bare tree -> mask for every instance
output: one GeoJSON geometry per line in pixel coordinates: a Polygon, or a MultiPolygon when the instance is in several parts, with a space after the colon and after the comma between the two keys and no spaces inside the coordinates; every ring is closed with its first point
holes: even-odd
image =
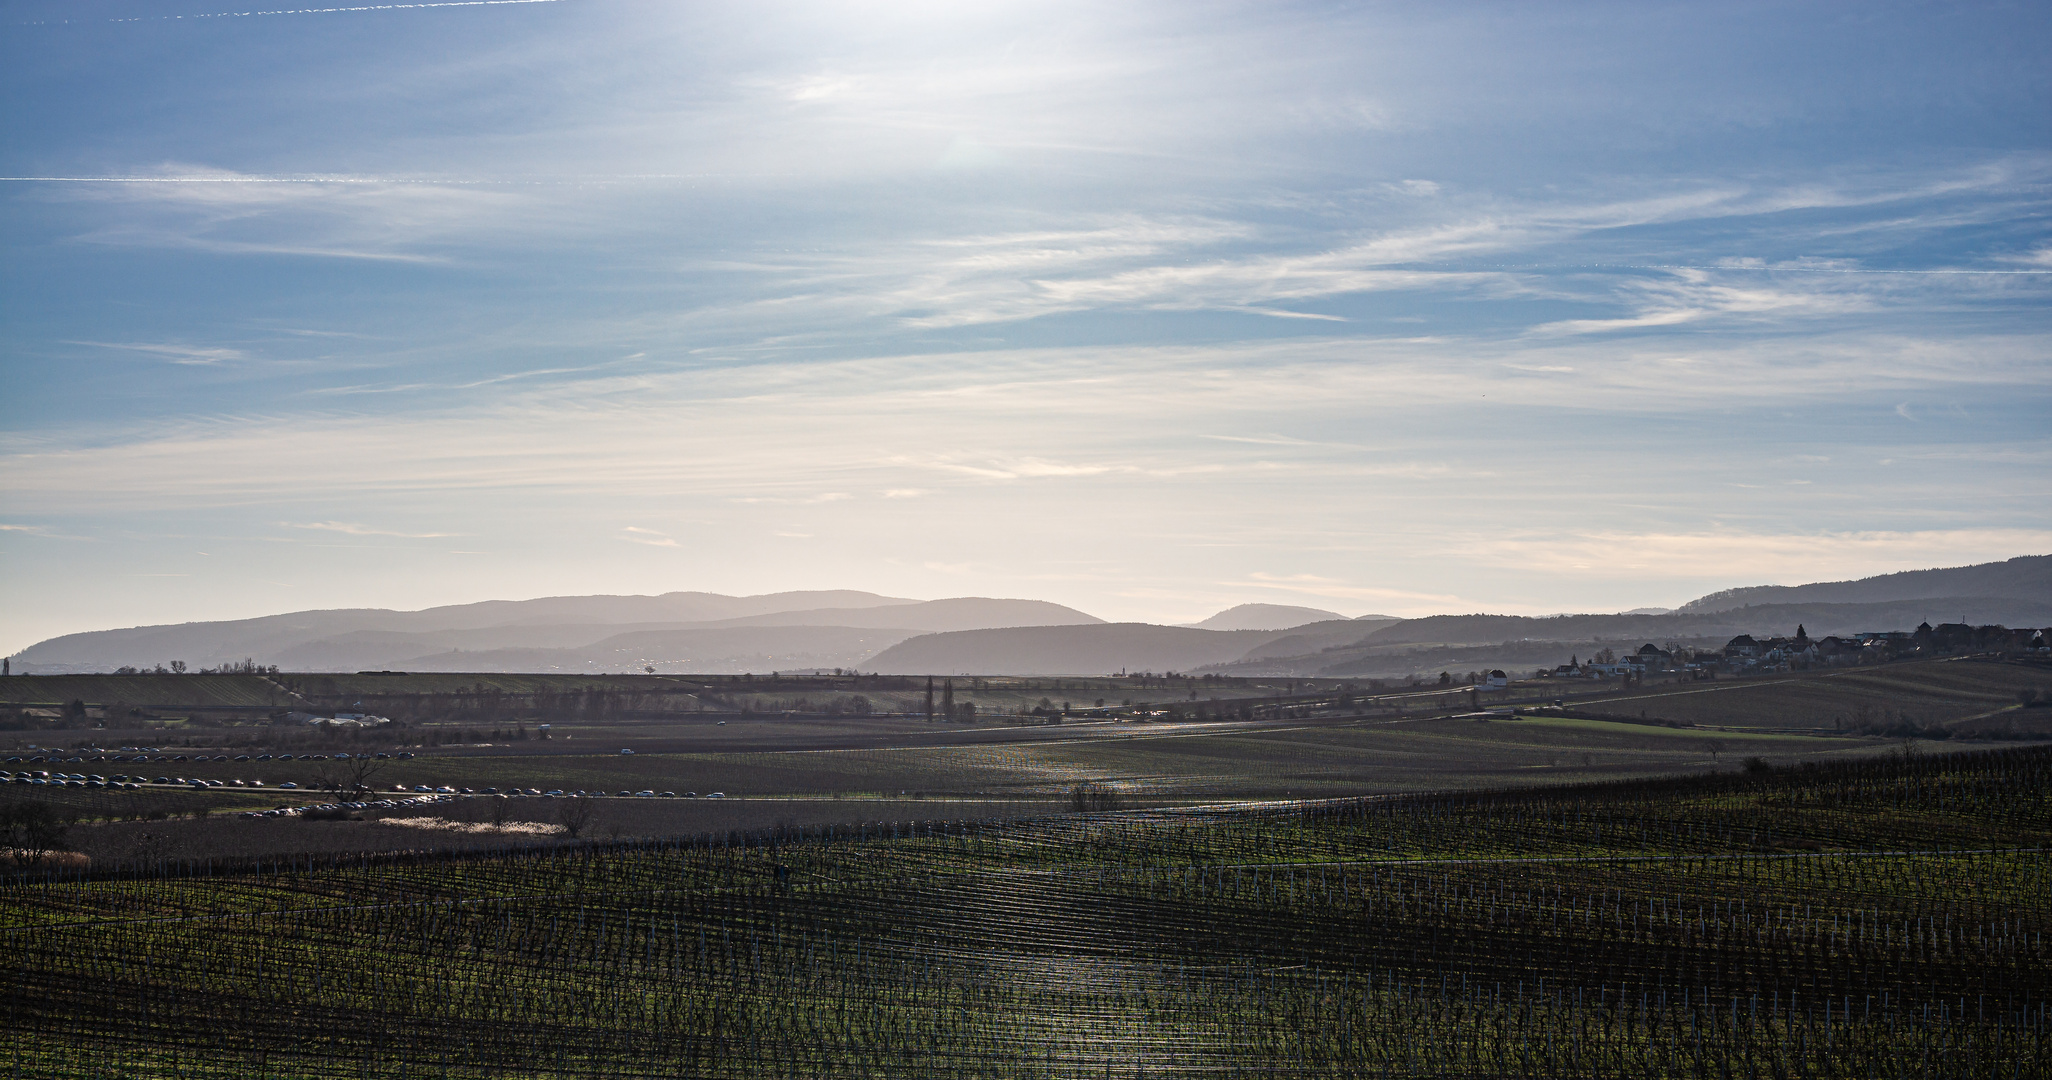
{"type": "Polygon", "coordinates": [[[570,837],[575,839],[590,825],[596,810],[596,804],[592,799],[581,797],[569,797],[559,801],[557,809],[558,819],[570,837]]]}
{"type": "Polygon", "coordinates": [[[341,796],[346,795],[355,796],[371,793],[371,780],[383,772],[390,761],[377,759],[372,753],[353,754],[343,760],[324,759],[316,765],[313,776],[313,783],[316,788],[341,796]]]}
{"type": "Polygon", "coordinates": [[[0,808],[0,848],[5,848],[16,863],[22,866],[34,865],[62,847],[67,829],[49,805],[41,802],[18,802],[0,808]]]}

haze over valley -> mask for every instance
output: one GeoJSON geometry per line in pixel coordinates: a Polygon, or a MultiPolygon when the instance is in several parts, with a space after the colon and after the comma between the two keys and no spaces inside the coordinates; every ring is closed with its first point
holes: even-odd
{"type": "Polygon", "coordinates": [[[2029,556],[1978,566],[1900,573],[1856,581],[1724,590],[1662,614],[1515,616],[1473,614],[1404,619],[1268,604],[1241,605],[1189,626],[1107,622],[1084,612],[1043,601],[967,597],[921,601],[851,591],[782,593],[743,597],[698,593],[498,601],[412,611],[351,610],[298,612],[257,619],[87,632],[42,642],[9,658],[18,673],[56,673],[151,669],[175,659],[193,671],[247,662],[294,671],[638,672],[720,674],[840,670],[1007,675],[1182,671],[1255,676],[1392,677],[1446,669],[1551,667],[1606,646],[1627,651],[1647,642],[1716,645],[1737,634],[1779,634],[1802,624],[1815,636],[1908,628],[1926,621],[2030,627],[2052,625],[2052,556],[2029,556]]]}

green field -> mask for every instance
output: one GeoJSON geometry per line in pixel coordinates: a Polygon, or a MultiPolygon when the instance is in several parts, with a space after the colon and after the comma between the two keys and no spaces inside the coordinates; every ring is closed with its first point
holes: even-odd
{"type": "MultiPolygon", "coordinates": [[[[2044,931],[2052,925],[2052,747],[1963,755],[1899,754],[1777,770],[1508,790],[1126,812],[1021,822],[837,825],[464,855],[284,858],[170,864],[110,876],[76,871],[16,877],[0,893],[8,987],[0,1041],[19,1076],[450,1077],[1756,1076],[2023,1077],[2048,1075],[2044,931]]],[[[1584,737],[1587,725],[1517,723],[1520,739],[1584,737]]]]}

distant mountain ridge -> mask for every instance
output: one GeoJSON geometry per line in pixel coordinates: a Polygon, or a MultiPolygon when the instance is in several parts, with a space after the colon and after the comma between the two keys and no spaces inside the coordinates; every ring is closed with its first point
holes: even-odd
{"type": "Polygon", "coordinates": [[[1853,580],[1790,586],[1758,586],[1730,589],[1712,593],[1682,605],[1677,611],[1686,613],[1726,611],[1753,605],[1812,603],[1852,604],[1947,598],[1951,597],[2031,599],[2052,602],[2052,555],[2014,557],[2006,561],[1958,567],[1908,571],[1853,580]]]}
{"type": "Polygon", "coordinates": [[[966,597],[921,601],[850,590],[791,592],[742,597],[700,592],[497,601],[406,611],[351,609],[304,611],[253,619],[128,628],[68,635],[39,643],[13,657],[20,673],[92,672],[182,660],[194,669],[250,660],[291,670],[556,671],[583,673],[653,669],[664,672],[736,673],[844,668],[892,673],[1103,674],[1118,671],[1202,671],[1255,676],[1385,677],[1426,670],[1548,666],[1609,646],[1627,649],[1649,642],[1714,643],[1738,634],[1781,634],[1803,624],[1812,636],[1911,628],[1921,621],[2052,627],[2052,556],[2026,556],[2001,562],[1799,586],[1758,586],[1712,593],[1675,610],[1545,616],[1462,614],[1401,620],[1373,615],[1350,619],[1322,609],[1263,603],[1237,605],[1191,626],[1107,622],[1073,608],[1038,600],[966,597]]]}
{"type": "Polygon", "coordinates": [[[1277,630],[1325,621],[1342,620],[1347,617],[1329,611],[1305,607],[1259,603],[1247,603],[1224,610],[1202,621],[1188,625],[1199,629],[1218,630],[1277,630]]]}
{"type": "Polygon", "coordinates": [[[412,611],[369,609],[314,610],[243,620],[151,626],[66,635],[36,644],[13,658],[15,670],[23,672],[112,671],[122,666],[148,667],[178,659],[195,669],[252,659],[261,664],[302,671],[383,669],[615,671],[651,667],[670,671],[709,663],[708,672],[851,666],[896,642],[919,633],[960,629],[1102,622],[1075,609],[1038,600],[973,598],[920,601],[838,589],[738,597],[696,592],[643,596],[550,597],[523,601],[493,601],[412,611]]]}

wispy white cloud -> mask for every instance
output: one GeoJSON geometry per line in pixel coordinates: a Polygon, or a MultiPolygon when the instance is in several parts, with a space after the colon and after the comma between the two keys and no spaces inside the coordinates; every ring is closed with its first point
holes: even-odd
{"type": "Polygon", "coordinates": [[[1681,268],[1666,280],[1628,282],[1618,289],[1618,300],[1638,309],[1634,314],[1622,318],[1562,320],[1536,326],[1535,334],[1583,334],[1684,325],[1720,317],[1772,322],[1786,329],[1791,320],[1848,315],[1874,310],[1882,300],[1870,288],[1835,287],[1833,282],[1805,282],[1800,286],[1715,279],[1710,271],[1681,268]]]}
{"type": "Polygon", "coordinates": [[[100,211],[97,225],[75,237],[79,242],[120,247],[180,248],[226,255],[283,255],[425,264],[448,262],[450,246],[473,248],[490,236],[509,238],[536,229],[534,193],[523,187],[344,176],[308,178],[263,176],[182,164],[167,164],[148,176],[84,185],[53,185],[41,195],[48,202],[95,205],[100,211]]]}
{"type": "MultiPolygon", "coordinates": [[[[659,374],[606,374],[554,383],[440,414],[227,419],[63,437],[22,433],[0,440],[0,483],[15,507],[74,512],[90,507],[259,503],[315,491],[370,493],[507,491],[686,492],[745,506],[860,506],[854,490],[934,492],[942,483],[1105,482],[1291,474],[1333,477],[1484,478],[1503,466],[1423,452],[1411,414],[1461,417],[1492,398],[1522,408],[1620,416],[1713,416],[1735,407],[1843,405],[1857,399],[1884,413],[1907,395],[1979,387],[2003,395],[2052,393],[2044,339],[2024,335],[1940,341],[1883,336],[1710,343],[1677,354],[1670,343],[1565,343],[1302,340],[1199,347],[1040,350],[886,358],[659,374]],[[1284,428],[1387,438],[1329,438],[1278,433],[1284,428]]],[[[318,521],[295,528],[364,529],[347,521],[318,521]]]]}
{"type": "Polygon", "coordinates": [[[657,547],[676,548],[681,546],[675,539],[660,531],[633,526],[627,526],[622,529],[619,539],[634,543],[657,547]]]}
{"type": "Polygon", "coordinates": [[[300,523],[290,522],[279,522],[280,527],[333,532],[356,536],[367,536],[418,539],[446,538],[464,535],[459,533],[432,532],[416,533],[375,528],[355,523],[334,521],[300,523]]]}
{"type": "Polygon", "coordinates": [[[929,460],[923,466],[936,471],[955,474],[981,480],[1004,480],[1090,477],[1122,472],[1138,471],[1135,466],[1123,464],[1050,461],[1035,457],[1003,461],[972,462],[956,460],[929,460]]]}
{"type": "Polygon", "coordinates": [[[1303,235],[1225,216],[1117,219],[1087,228],[962,234],[895,244],[869,244],[856,253],[780,254],[775,263],[739,261],[733,267],[777,274],[787,290],[780,296],[740,299],[723,317],[763,317],[802,310],[814,317],[889,318],[919,331],[971,327],[1095,310],[1228,311],[1276,317],[1345,321],[1342,315],[1291,306],[1386,292],[1430,292],[1444,298],[1540,297],[1631,309],[1627,316],[1554,320],[1538,328],[1543,335],[1682,326],[1723,317],[1764,325],[1864,313],[1883,303],[1899,305],[1910,289],[1936,287],[1881,280],[1827,259],[1729,260],[1732,270],[1783,270],[1783,278],[1717,276],[1714,266],[1641,265],[1572,275],[1517,264],[1518,258],[1626,230],[1722,223],[1770,215],[1912,201],[1940,189],[2014,186],[2017,176],[1982,171],[1947,182],[1913,183],[1879,191],[1705,185],[1639,198],[1523,201],[1471,197],[1435,201],[1427,222],[1376,226],[1372,217],[1341,231],[1343,242],[1307,248],[1303,235]],[[1798,273],[1820,270],[1857,280],[1801,280],[1798,273]]]}
{"type": "Polygon", "coordinates": [[[173,364],[207,366],[246,359],[248,355],[241,349],[217,346],[199,346],[177,343],[135,343],[84,341],[69,341],[64,343],[144,353],[169,358],[173,364]]]}

